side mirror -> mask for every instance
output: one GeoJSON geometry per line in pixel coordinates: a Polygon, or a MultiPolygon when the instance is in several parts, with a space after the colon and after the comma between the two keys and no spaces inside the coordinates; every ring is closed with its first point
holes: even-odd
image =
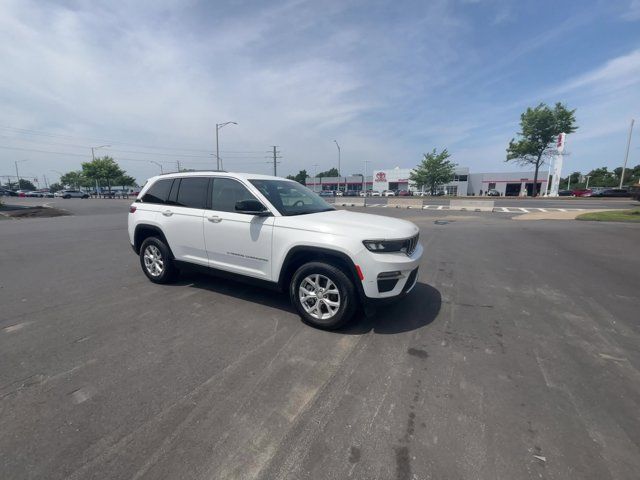
{"type": "Polygon", "coordinates": [[[235,207],[236,212],[246,214],[261,216],[268,216],[272,214],[269,211],[262,203],[257,200],[244,200],[236,202],[235,207]]]}

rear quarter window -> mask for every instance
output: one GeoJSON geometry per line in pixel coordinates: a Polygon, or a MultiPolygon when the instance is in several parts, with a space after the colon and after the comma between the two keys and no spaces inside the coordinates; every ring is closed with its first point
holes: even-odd
{"type": "Polygon", "coordinates": [[[142,198],[142,202],[147,203],[163,204],[166,203],[173,181],[173,179],[160,179],[154,183],[144,195],[142,198]]]}

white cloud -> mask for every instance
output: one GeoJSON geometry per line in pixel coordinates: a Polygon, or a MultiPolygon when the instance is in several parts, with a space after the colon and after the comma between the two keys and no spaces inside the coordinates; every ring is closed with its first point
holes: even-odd
{"type": "Polygon", "coordinates": [[[634,85],[640,83],[640,49],[607,61],[604,65],[570,80],[556,89],[556,93],[562,93],[585,88],[597,89],[602,92],[623,89],[634,85]]]}

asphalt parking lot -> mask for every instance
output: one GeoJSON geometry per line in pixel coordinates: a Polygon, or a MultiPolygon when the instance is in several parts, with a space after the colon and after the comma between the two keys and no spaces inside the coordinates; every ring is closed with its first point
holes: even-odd
{"type": "Polygon", "coordinates": [[[117,200],[55,200],[46,202],[69,210],[73,216],[0,221],[0,477],[10,479],[255,479],[432,479],[637,479],[640,468],[640,267],[640,225],[560,221],[513,222],[508,214],[381,209],[367,212],[408,218],[419,226],[425,251],[416,290],[400,304],[383,309],[339,332],[322,332],[302,324],[282,295],[241,284],[198,275],[184,276],[176,285],[160,286],[148,282],[128,244],[126,222],[128,202],[117,200]]]}

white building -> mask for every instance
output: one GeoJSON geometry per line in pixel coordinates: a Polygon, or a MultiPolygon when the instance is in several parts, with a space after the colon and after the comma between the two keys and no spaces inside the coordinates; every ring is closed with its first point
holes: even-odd
{"type": "MultiPolygon", "coordinates": [[[[501,196],[522,196],[525,190],[528,197],[533,194],[534,171],[528,172],[507,172],[485,173],[470,173],[469,180],[468,195],[482,196],[486,195],[488,190],[497,190],[501,196]]],[[[544,193],[547,187],[547,172],[540,170],[538,173],[537,190],[539,194],[544,193]]]]}
{"type": "MultiPolygon", "coordinates": [[[[418,191],[417,187],[410,180],[410,174],[413,169],[395,167],[394,169],[378,170],[374,170],[373,175],[373,185],[372,189],[381,192],[385,190],[405,190],[418,191]]],[[[437,191],[442,191],[448,195],[452,195],[463,196],[467,195],[468,187],[469,169],[466,167],[456,167],[455,172],[454,181],[438,187],[437,191]]]]}

